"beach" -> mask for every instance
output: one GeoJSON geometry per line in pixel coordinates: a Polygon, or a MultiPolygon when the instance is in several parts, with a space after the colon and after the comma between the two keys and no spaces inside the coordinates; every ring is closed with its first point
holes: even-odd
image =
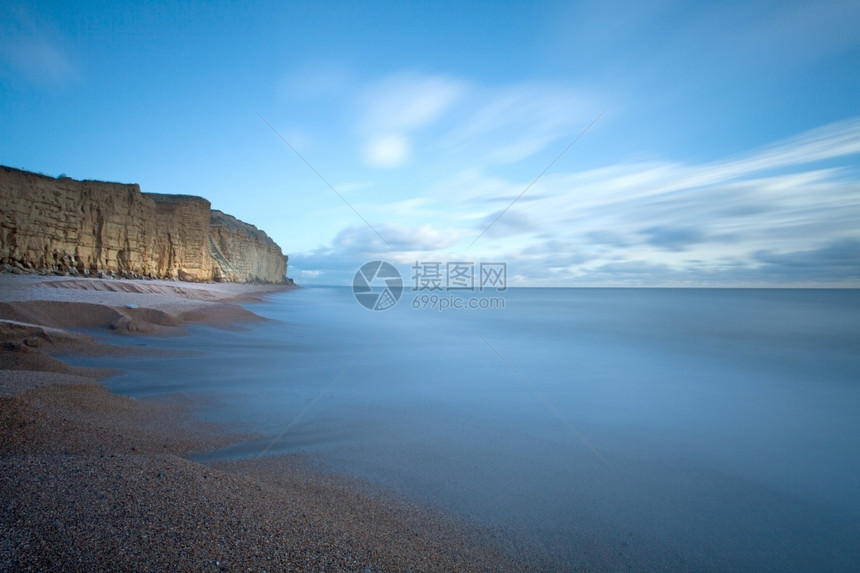
{"type": "Polygon", "coordinates": [[[73,329],[98,327],[116,336],[188,336],[186,325],[203,324],[218,328],[250,327],[262,319],[240,305],[284,289],[276,286],[0,274],[0,499],[0,570],[31,571],[79,570],[300,571],[518,571],[530,569],[491,544],[491,532],[477,530],[446,514],[430,512],[402,500],[336,476],[311,472],[298,460],[285,455],[205,465],[187,460],[191,455],[239,441],[244,437],[192,416],[186,399],[135,399],[113,394],[98,382],[116,370],[70,366],[55,356],[78,354],[109,356],[153,352],[145,347],[108,345],[73,329]]]}

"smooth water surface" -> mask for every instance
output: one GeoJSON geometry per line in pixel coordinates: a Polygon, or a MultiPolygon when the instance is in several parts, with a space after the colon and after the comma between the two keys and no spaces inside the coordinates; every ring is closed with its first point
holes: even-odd
{"type": "Polygon", "coordinates": [[[115,359],[128,372],[105,381],[112,391],[137,396],[179,392],[205,394],[201,415],[266,437],[216,453],[223,458],[303,452],[326,469],[355,477],[488,526],[503,529],[563,567],[658,569],[677,568],[791,571],[854,570],[860,554],[860,291],[814,290],[612,289],[511,289],[504,293],[505,309],[447,311],[413,310],[409,291],[395,308],[376,313],[359,306],[347,288],[308,288],[279,294],[248,308],[272,320],[233,332],[198,326],[192,336],[146,343],[193,352],[181,357],[115,359]]]}

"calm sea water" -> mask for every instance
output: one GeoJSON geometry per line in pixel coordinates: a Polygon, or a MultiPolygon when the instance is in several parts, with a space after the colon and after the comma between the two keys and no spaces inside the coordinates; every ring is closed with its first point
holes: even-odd
{"type": "Polygon", "coordinates": [[[201,415],[266,437],[213,454],[223,458],[303,452],[325,469],[352,476],[501,531],[565,569],[588,565],[598,569],[683,569],[799,571],[856,570],[860,549],[860,290],[511,289],[503,294],[505,309],[442,311],[412,309],[410,292],[388,312],[369,312],[356,303],[349,288],[308,288],[280,294],[249,308],[273,320],[236,332],[200,327],[182,339],[147,340],[148,344],[193,351],[183,357],[124,359],[116,363],[128,371],[105,382],[112,391],[137,396],[182,392],[206,395],[201,415]]]}

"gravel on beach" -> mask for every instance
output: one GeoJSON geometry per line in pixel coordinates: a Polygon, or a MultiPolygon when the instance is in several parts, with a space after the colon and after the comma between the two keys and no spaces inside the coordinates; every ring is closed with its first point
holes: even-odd
{"type": "Polygon", "coordinates": [[[59,351],[110,352],[88,338],[63,330],[85,318],[107,329],[112,324],[135,324],[149,333],[147,324],[165,328],[173,336],[186,320],[223,322],[231,318],[249,319],[244,308],[225,306],[231,300],[266,293],[229,285],[150,285],[148,281],[111,281],[101,288],[93,280],[47,288],[32,277],[1,278],[0,353],[0,571],[523,571],[532,568],[491,543],[491,533],[357,485],[345,479],[313,472],[288,456],[204,465],[187,460],[190,454],[225,445],[239,439],[193,417],[183,401],[137,400],[112,394],[95,379],[110,372],[70,368],[50,355],[59,351]],[[100,305],[98,312],[77,305],[100,305]],[[46,292],[51,303],[39,304],[46,292]]]}

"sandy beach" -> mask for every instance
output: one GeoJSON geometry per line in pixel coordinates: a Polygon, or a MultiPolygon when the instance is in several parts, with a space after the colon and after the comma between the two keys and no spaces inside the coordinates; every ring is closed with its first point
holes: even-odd
{"type": "Polygon", "coordinates": [[[236,441],[239,437],[192,417],[184,401],[133,399],[112,394],[98,382],[115,371],[69,366],[54,356],[81,353],[99,355],[146,352],[142,349],[105,345],[69,328],[102,328],[116,335],[183,336],[186,324],[208,324],[222,329],[262,319],[239,305],[284,288],[274,286],[69,278],[0,274],[0,571],[519,571],[531,569],[492,545],[490,532],[475,530],[449,517],[427,511],[345,479],[306,470],[300,460],[284,456],[208,465],[188,461],[189,455],[236,441]]]}

